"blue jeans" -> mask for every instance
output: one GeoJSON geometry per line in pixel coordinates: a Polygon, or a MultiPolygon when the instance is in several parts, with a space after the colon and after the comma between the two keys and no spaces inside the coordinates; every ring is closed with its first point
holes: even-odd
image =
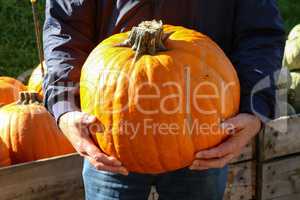
{"type": "Polygon", "coordinates": [[[122,175],[109,172],[99,171],[94,168],[86,159],[84,162],[83,176],[86,200],[147,200],[152,185],[154,185],[159,195],[159,200],[222,200],[227,180],[227,167],[220,169],[212,169],[204,171],[192,171],[186,168],[172,172],[156,175],[131,173],[127,176],[122,175]]]}

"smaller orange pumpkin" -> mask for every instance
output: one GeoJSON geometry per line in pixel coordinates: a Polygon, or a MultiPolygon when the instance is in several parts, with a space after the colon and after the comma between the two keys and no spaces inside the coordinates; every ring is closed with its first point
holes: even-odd
{"type": "Polygon", "coordinates": [[[6,145],[4,143],[0,137],[0,167],[3,167],[8,166],[12,163],[11,162],[8,149],[6,145]]]}
{"type": "Polygon", "coordinates": [[[9,104],[17,100],[18,98],[19,92],[24,91],[26,90],[26,86],[25,86],[19,81],[13,78],[9,77],[0,77],[0,107],[4,105],[9,104]]]}
{"type": "Polygon", "coordinates": [[[0,109],[0,136],[8,148],[12,164],[21,163],[46,158],[52,157],[75,152],[74,148],[60,131],[57,126],[55,121],[45,107],[40,104],[37,93],[29,92],[21,92],[19,101],[5,106],[0,109]]]}
{"type": "Polygon", "coordinates": [[[28,91],[30,91],[37,92],[41,98],[42,96],[43,98],[43,94],[42,85],[45,74],[47,71],[46,65],[44,61],[43,63],[38,65],[34,70],[31,75],[28,82],[28,87],[27,85],[28,91]]]}

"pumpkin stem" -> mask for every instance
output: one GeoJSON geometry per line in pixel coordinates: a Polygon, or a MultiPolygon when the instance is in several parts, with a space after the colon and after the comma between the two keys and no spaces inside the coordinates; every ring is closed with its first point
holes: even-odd
{"type": "Polygon", "coordinates": [[[24,105],[35,104],[35,103],[39,104],[41,103],[39,99],[38,93],[37,92],[33,92],[23,91],[19,93],[19,101],[16,103],[19,105],[24,105]]]}
{"type": "Polygon", "coordinates": [[[135,60],[137,60],[141,56],[145,54],[155,55],[157,51],[166,51],[167,49],[164,44],[164,41],[168,39],[172,33],[164,33],[163,28],[163,24],[161,20],[159,21],[154,20],[150,21],[145,21],[141,23],[136,27],[133,27],[129,35],[129,38],[123,43],[116,46],[125,47],[130,47],[136,52],[135,56],[135,60]]]}

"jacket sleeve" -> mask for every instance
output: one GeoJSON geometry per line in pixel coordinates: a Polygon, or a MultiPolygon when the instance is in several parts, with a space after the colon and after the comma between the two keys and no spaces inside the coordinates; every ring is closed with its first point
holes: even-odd
{"type": "Polygon", "coordinates": [[[236,15],[234,28],[234,46],[231,59],[237,70],[241,85],[241,97],[240,112],[252,113],[258,116],[264,121],[274,117],[276,95],[276,81],[277,77],[274,75],[280,71],[283,54],[285,38],[285,34],[283,26],[283,22],[277,7],[276,0],[237,0],[236,9],[236,15]]]}
{"type": "Polygon", "coordinates": [[[96,0],[47,0],[46,5],[46,14],[43,32],[43,39],[45,58],[47,69],[47,74],[43,83],[43,88],[45,96],[44,102],[46,107],[54,116],[57,121],[59,117],[66,112],[79,110],[79,83],[81,68],[88,55],[95,45],[95,30],[96,0]]]}

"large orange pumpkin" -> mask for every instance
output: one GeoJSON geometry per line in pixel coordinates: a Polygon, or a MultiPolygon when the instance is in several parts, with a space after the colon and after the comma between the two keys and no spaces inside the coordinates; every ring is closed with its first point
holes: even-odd
{"type": "Polygon", "coordinates": [[[6,145],[3,142],[0,136],[0,167],[2,167],[7,166],[11,164],[11,162],[8,149],[6,145]]]}
{"type": "Polygon", "coordinates": [[[17,100],[18,98],[19,92],[22,91],[26,90],[26,86],[25,86],[19,81],[13,78],[9,77],[0,77],[0,107],[7,104],[11,103],[17,100]]]}
{"type": "Polygon", "coordinates": [[[235,70],[231,63],[220,48],[208,37],[198,32],[183,27],[167,25],[163,26],[161,22],[153,21],[146,21],[135,27],[129,32],[117,34],[105,40],[95,48],[88,58],[82,69],[80,85],[81,106],[83,111],[95,115],[104,125],[105,131],[96,133],[96,139],[102,151],[119,159],[129,171],[134,172],[155,174],[187,167],[191,164],[197,151],[216,146],[226,139],[228,134],[220,128],[221,121],[235,115],[239,110],[240,90],[239,81],[235,70]]]}
{"type": "Polygon", "coordinates": [[[11,160],[13,164],[36,160],[70,153],[74,152],[74,149],[58,128],[55,121],[47,111],[39,102],[37,93],[25,92],[21,92],[19,101],[5,106],[0,109],[0,136],[8,148],[11,160]]]}
{"type": "Polygon", "coordinates": [[[27,87],[29,91],[33,91],[38,93],[41,96],[39,97],[43,97],[43,93],[42,86],[44,77],[46,72],[47,72],[47,69],[44,61],[43,64],[39,64],[34,70],[31,75],[29,79],[27,87]]]}

